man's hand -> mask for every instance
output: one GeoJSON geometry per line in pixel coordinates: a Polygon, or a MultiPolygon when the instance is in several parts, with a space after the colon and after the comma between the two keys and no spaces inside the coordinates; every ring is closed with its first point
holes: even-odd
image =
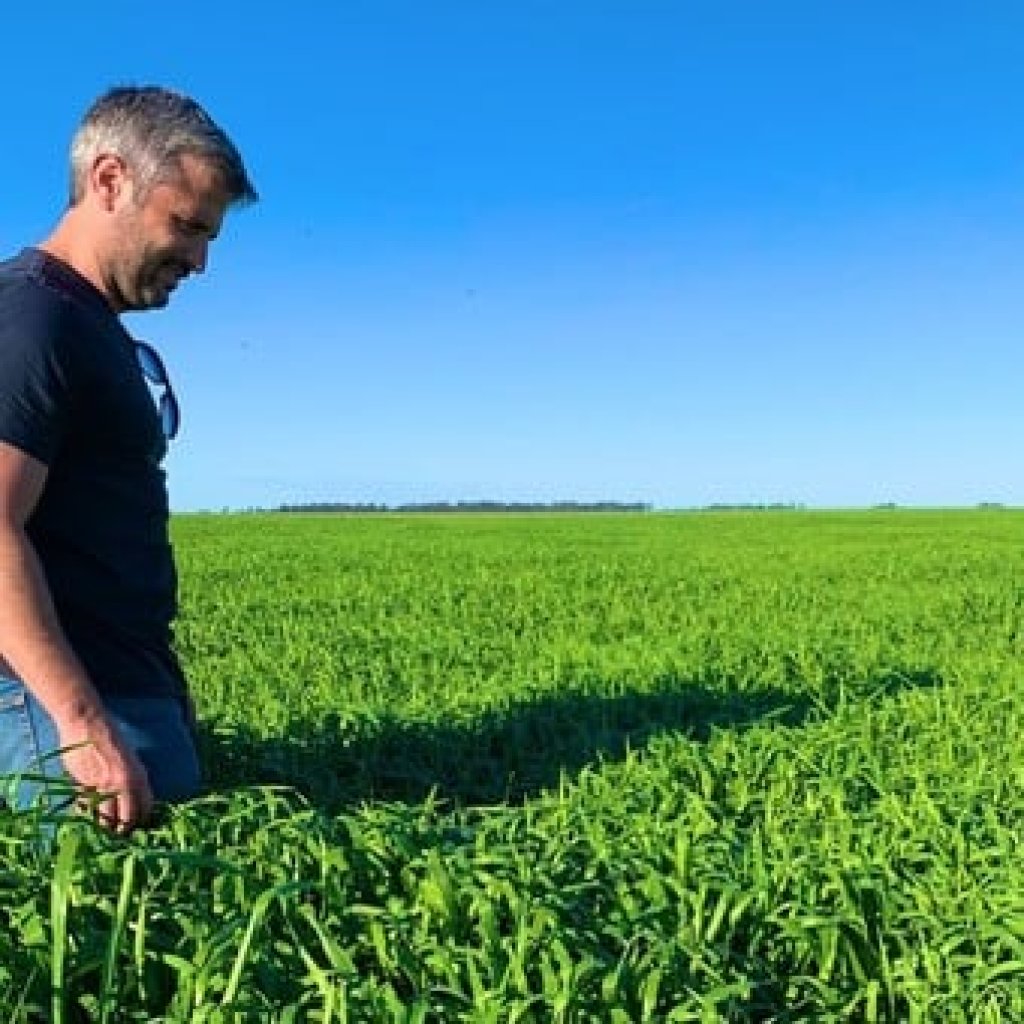
{"type": "Polygon", "coordinates": [[[75,747],[62,755],[64,765],[70,776],[86,793],[112,794],[96,805],[99,824],[125,835],[149,819],[153,804],[153,796],[146,771],[136,754],[125,744],[113,722],[102,711],[93,713],[54,717],[62,748],[75,747]]]}

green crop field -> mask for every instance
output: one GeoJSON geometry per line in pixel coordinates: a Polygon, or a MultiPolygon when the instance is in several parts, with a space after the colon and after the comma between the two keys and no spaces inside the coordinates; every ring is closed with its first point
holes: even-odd
{"type": "Polygon", "coordinates": [[[210,792],[127,841],[107,837],[82,818],[62,826],[51,849],[32,814],[0,814],[0,1021],[351,1022],[1024,1021],[1024,762],[1020,755],[1024,706],[1024,512],[879,510],[560,516],[180,517],[173,522],[183,592],[177,643],[197,694],[210,792]]]}

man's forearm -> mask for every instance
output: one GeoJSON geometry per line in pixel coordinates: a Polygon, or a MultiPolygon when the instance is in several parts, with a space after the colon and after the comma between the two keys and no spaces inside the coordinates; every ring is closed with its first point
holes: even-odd
{"type": "Polygon", "coordinates": [[[104,713],[99,697],[86,672],[71,648],[60,626],[40,562],[23,528],[7,524],[0,526],[0,669],[5,668],[23,682],[57,722],[102,717],[104,713]]]}

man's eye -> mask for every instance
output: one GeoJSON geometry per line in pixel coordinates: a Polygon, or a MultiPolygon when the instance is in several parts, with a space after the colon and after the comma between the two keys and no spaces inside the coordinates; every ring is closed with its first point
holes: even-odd
{"type": "Polygon", "coordinates": [[[176,231],[182,234],[192,236],[198,236],[203,234],[203,229],[199,225],[180,217],[174,217],[173,221],[176,231]]]}

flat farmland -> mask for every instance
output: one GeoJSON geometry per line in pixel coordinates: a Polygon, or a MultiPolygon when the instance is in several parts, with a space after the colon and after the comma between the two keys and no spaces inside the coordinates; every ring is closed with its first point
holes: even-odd
{"type": "Polygon", "coordinates": [[[172,522],[182,587],[177,643],[197,698],[209,792],[128,841],[107,837],[82,820],[62,825],[52,849],[41,845],[32,813],[0,817],[0,1008],[8,1021],[636,1022],[641,1021],[1018,1021],[1024,1019],[1024,868],[1016,851],[1024,828],[1021,677],[1024,648],[1024,514],[1011,509],[843,511],[766,511],[574,515],[180,516],[172,522]]]}

